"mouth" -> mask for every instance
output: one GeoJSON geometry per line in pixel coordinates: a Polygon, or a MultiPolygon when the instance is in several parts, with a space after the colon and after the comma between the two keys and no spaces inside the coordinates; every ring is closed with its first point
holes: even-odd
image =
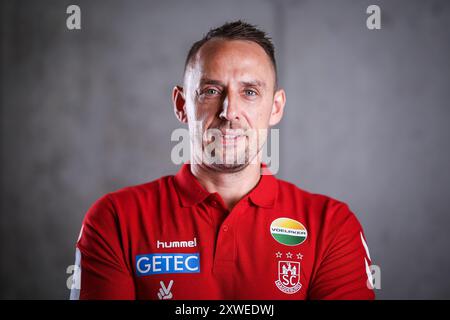
{"type": "Polygon", "coordinates": [[[221,129],[217,128],[209,128],[216,131],[211,131],[211,134],[206,134],[208,140],[207,144],[216,143],[225,147],[235,146],[239,143],[243,143],[242,140],[247,138],[246,131],[247,130],[239,128],[237,129],[233,129],[225,128],[221,129]],[[211,139],[213,135],[216,139],[211,139]]]}
{"type": "Polygon", "coordinates": [[[245,137],[245,136],[241,134],[225,134],[221,135],[221,141],[223,145],[233,145],[237,144],[239,140],[245,137]]]}

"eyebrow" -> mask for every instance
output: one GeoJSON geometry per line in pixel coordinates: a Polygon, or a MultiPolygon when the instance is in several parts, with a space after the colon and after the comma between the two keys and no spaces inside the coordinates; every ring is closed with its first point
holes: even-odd
{"type": "Polygon", "coordinates": [[[245,86],[261,87],[264,88],[266,87],[266,83],[262,81],[258,80],[253,80],[251,81],[241,81],[240,83],[244,85],[245,86]]]}
{"type": "MultiPolygon", "coordinates": [[[[240,81],[239,83],[242,85],[247,86],[260,87],[264,88],[266,87],[266,83],[264,81],[256,80],[251,80],[249,81],[240,81]]],[[[226,86],[224,83],[219,80],[212,79],[208,78],[201,78],[200,81],[200,85],[204,85],[208,84],[212,85],[216,85],[224,87],[226,86]]]]}
{"type": "Polygon", "coordinates": [[[216,85],[220,86],[225,87],[225,84],[222,82],[221,81],[208,78],[201,78],[200,81],[200,85],[210,84],[211,85],[216,85]]]}

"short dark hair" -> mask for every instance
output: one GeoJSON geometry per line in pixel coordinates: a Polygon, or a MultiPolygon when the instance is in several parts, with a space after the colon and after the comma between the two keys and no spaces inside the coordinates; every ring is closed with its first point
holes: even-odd
{"type": "Polygon", "coordinates": [[[275,89],[278,85],[277,69],[275,55],[275,49],[271,39],[266,33],[255,26],[240,20],[231,22],[228,22],[219,27],[212,29],[200,40],[194,43],[190,49],[186,58],[184,68],[184,72],[186,72],[187,67],[193,58],[202,46],[204,44],[208,41],[214,38],[230,40],[246,40],[255,42],[262,47],[271,60],[275,74],[275,89]]]}

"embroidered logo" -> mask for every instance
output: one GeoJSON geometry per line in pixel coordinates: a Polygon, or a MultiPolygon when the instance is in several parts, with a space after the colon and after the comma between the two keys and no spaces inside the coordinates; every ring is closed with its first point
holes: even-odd
{"type": "Polygon", "coordinates": [[[293,294],[297,292],[301,289],[302,285],[300,283],[300,262],[288,261],[278,261],[278,280],[275,281],[276,286],[283,292],[287,294],[293,294]]]}
{"type": "Polygon", "coordinates": [[[172,286],[174,282],[173,280],[170,280],[169,285],[166,287],[163,281],[160,281],[160,286],[159,291],[157,295],[160,300],[165,300],[172,299],[173,295],[171,291],[172,286]]]}

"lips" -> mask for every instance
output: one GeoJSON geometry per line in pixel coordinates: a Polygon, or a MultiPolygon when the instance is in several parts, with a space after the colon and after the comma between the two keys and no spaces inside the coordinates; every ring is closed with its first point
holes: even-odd
{"type": "Polygon", "coordinates": [[[237,135],[238,134],[226,134],[221,136],[222,140],[222,144],[226,145],[235,144],[237,143],[238,139],[242,138],[245,136],[241,134],[237,135]]]}
{"type": "Polygon", "coordinates": [[[219,138],[220,136],[220,140],[219,140],[222,145],[232,145],[237,143],[239,139],[244,138],[246,137],[244,129],[228,129],[210,128],[218,131],[217,133],[221,132],[220,133],[219,138]]]}

